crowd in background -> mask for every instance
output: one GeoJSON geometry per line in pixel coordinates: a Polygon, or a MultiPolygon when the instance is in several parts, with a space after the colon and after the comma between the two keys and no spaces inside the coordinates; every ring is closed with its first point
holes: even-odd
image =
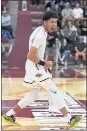
{"type": "Polygon", "coordinates": [[[79,60],[81,59],[83,64],[86,65],[86,57],[87,51],[86,53],[87,41],[87,5],[85,0],[46,0],[45,3],[45,7],[46,11],[55,10],[58,14],[58,20],[57,27],[56,31],[48,35],[47,45],[46,52],[46,60],[49,55],[52,56],[53,56],[54,64],[55,64],[59,63],[58,60],[60,61],[60,64],[64,64],[64,65],[68,64],[68,60],[74,58],[75,60],[75,64],[77,65],[79,64],[79,60]],[[56,60],[55,57],[55,51],[56,53],[56,60]],[[60,48],[57,48],[58,47],[60,48]]]}
{"type": "MultiPolygon", "coordinates": [[[[13,31],[12,26],[11,15],[10,17],[8,6],[8,0],[2,0],[1,3],[1,42],[4,43],[9,43],[10,40],[14,39],[13,31]]],[[[5,55],[6,54],[6,50],[3,44],[1,45],[2,51],[2,55],[5,55]]]]}
{"type": "Polygon", "coordinates": [[[1,9],[1,15],[2,15],[1,19],[1,23],[2,35],[1,34],[2,38],[2,39],[6,37],[9,39],[14,39],[12,28],[11,17],[8,12],[8,1],[6,0],[2,0],[1,9]]]}
{"type": "MultiPolygon", "coordinates": [[[[86,57],[87,53],[86,49],[87,45],[87,5],[86,0],[44,0],[44,3],[45,11],[55,10],[58,14],[58,19],[57,26],[56,30],[52,33],[49,33],[47,39],[47,45],[46,49],[45,58],[47,60],[49,56],[52,56],[54,65],[58,64],[59,63],[64,65],[68,64],[69,57],[72,61],[72,59],[75,59],[75,64],[78,65],[79,63],[79,59],[81,59],[84,65],[85,64],[86,66],[86,57]]],[[[14,38],[12,28],[11,21],[11,17],[8,13],[8,1],[6,0],[2,0],[1,10],[2,16],[2,21],[1,25],[2,29],[2,36],[7,36],[9,40],[14,38]]],[[[41,2],[41,0],[31,0],[31,2],[32,6],[33,6],[37,5],[38,9],[41,2]]]]}

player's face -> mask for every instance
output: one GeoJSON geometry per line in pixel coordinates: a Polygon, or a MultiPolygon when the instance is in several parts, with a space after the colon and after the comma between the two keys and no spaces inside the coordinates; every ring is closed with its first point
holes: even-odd
{"type": "Polygon", "coordinates": [[[55,18],[50,18],[49,20],[45,22],[45,25],[47,32],[53,32],[57,26],[57,20],[59,19],[55,18]]]}

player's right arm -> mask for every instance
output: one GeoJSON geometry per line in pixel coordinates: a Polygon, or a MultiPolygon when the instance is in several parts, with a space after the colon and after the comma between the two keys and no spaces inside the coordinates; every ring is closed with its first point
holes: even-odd
{"type": "MultiPolygon", "coordinates": [[[[40,60],[37,56],[36,53],[37,55],[38,48],[37,48],[33,46],[32,45],[27,55],[27,59],[28,59],[35,63],[36,64],[40,64],[40,60]]],[[[43,66],[46,68],[51,68],[53,64],[52,61],[46,61],[44,62],[43,60],[44,64],[43,66]]]]}

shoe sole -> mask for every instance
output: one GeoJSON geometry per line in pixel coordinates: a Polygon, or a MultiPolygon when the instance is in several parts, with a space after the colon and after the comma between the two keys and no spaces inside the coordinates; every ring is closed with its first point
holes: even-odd
{"type": "Polygon", "coordinates": [[[69,128],[73,129],[74,128],[81,122],[84,117],[83,115],[80,120],[72,127],[69,128]]]}
{"type": "Polygon", "coordinates": [[[11,122],[8,120],[3,116],[2,115],[2,120],[5,120],[3,121],[10,125],[19,126],[21,125],[17,122],[11,122]]]}

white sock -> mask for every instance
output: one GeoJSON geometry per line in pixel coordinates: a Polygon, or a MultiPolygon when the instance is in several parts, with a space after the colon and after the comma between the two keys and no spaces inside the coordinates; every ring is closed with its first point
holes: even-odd
{"type": "Polygon", "coordinates": [[[66,122],[70,122],[71,117],[72,117],[70,113],[68,113],[65,117],[65,119],[68,121],[66,122]]]}
{"type": "Polygon", "coordinates": [[[12,109],[11,109],[5,114],[8,116],[15,115],[15,111],[12,109]]]}

